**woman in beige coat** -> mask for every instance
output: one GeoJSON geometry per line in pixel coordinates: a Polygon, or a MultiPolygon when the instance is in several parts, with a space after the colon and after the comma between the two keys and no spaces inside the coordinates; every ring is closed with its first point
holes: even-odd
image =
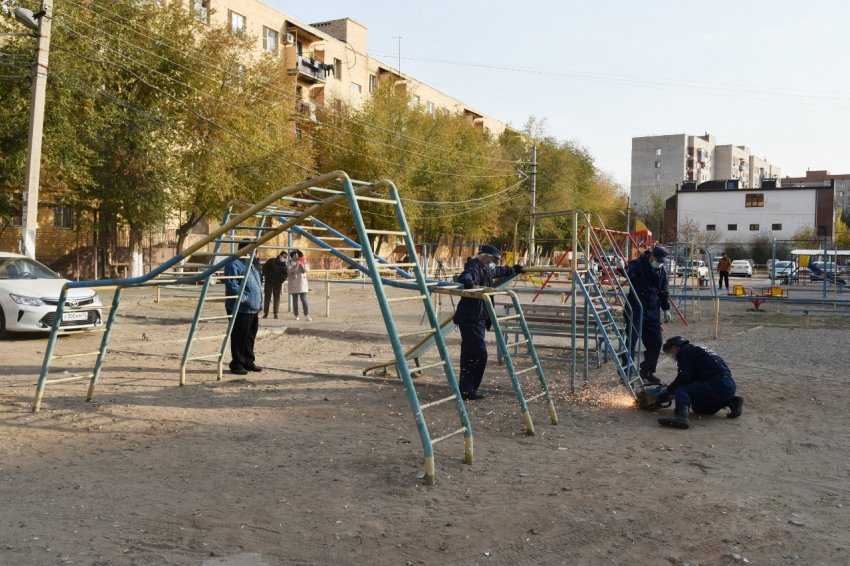
{"type": "Polygon", "coordinates": [[[290,254],[290,259],[288,263],[288,291],[291,297],[295,319],[299,321],[299,308],[298,304],[299,298],[303,307],[304,314],[307,321],[313,321],[309,314],[309,309],[307,300],[308,284],[307,274],[309,269],[303,254],[300,250],[292,250],[290,254]]]}

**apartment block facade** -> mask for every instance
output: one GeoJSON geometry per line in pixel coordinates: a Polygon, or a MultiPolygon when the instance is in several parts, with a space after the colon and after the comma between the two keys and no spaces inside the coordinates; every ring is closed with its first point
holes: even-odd
{"type": "Polygon", "coordinates": [[[703,137],[682,134],[636,137],[632,139],[631,182],[632,201],[638,211],[649,210],[653,195],[665,200],[676,193],[676,186],[688,180],[700,183],[721,179],[736,179],[742,189],[761,188],[765,180],[778,179],[781,173],[779,168],[753,155],[749,147],[733,145],[718,145],[715,136],[706,133],[703,137]]]}
{"type": "Polygon", "coordinates": [[[807,186],[816,185],[829,186],[834,180],[835,193],[834,208],[837,212],[838,209],[846,210],[850,205],[850,173],[846,174],[832,174],[826,170],[818,170],[816,171],[807,171],[803,177],[793,177],[787,176],[782,179],[782,186],[807,186]]]}
{"type": "Polygon", "coordinates": [[[350,18],[307,24],[258,0],[187,0],[193,3],[192,13],[197,20],[211,25],[228,27],[233,33],[245,33],[256,39],[257,53],[267,52],[279,58],[291,74],[296,76],[296,94],[301,111],[313,115],[316,107],[323,105],[332,109],[341,104],[356,106],[362,104],[379,85],[390,84],[400,91],[410,93],[413,105],[430,114],[443,113],[461,113],[472,126],[499,135],[505,130],[504,123],[401,72],[397,69],[367,54],[367,27],[350,18]]]}

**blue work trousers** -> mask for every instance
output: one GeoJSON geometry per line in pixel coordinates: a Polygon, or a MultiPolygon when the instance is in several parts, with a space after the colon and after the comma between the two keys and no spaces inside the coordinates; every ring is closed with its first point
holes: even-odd
{"type": "Polygon", "coordinates": [[[477,391],[482,381],[486,367],[488,356],[485,341],[485,323],[482,321],[475,325],[458,325],[461,336],[460,371],[459,388],[462,393],[471,393],[477,391]]]}
{"type": "Polygon", "coordinates": [[[727,406],[736,392],[736,385],[732,377],[723,377],[710,381],[698,381],[676,388],[674,395],[677,406],[681,405],[690,406],[695,413],[710,415],[715,414],[721,409],[727,406]]]}
{"type": "MultiPolygon", "coordinates": [[[[640,375],[644,377],[655,372],[660,354],[663,340],[660,320],[650,320],[648,321],[644,318],[641,338],[645,349],[640,366],[640,375]]],[[[629,347],[631,358],[634,359],[638,337],[638,325],[631,327],[629,319],[627,316],[626,323],[627,328],[631,328],[629,343],[629,347]]]]}

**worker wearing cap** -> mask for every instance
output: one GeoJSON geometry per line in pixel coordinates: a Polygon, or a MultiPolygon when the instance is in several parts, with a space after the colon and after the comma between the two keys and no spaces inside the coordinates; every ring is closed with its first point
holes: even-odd
{"type": "MultiPolygon", "coordinates": [[[[483,300],[471,297],[461,297],[453,321],[459,329],[461,336],[460,373],[459,386],[462,397],[468,400],[484,399],[484,395],[477,392],[483,378],[488,356],[485,341],[485,332],[491,325],[483,300]]],[[[477,258],[469,258],[457,281],[466,289],[493,287],[494,279],[519,273],[523,270],[521,265],[498,267],[501,255],[497,247],[489,245],[482,245],[477,258]]]]}
{"type": "Polygon", "coordinates": [[[676,362],[678,370],[676,378],[665,390],[675,398],[675,416],[658,418],[659,424],[685,429],[689,428],[689,409],[693,409],[695,413],[712,415],[724,408],[729,408],[728,418],[737,418],[742,414],[743,398],[736,395],[736,384],[726,363],[716,352],[709,348],[692,345],[679,335],[666,340],[662,350],[676,362]]]}
{"type": "Polygon", "coordinates": [[[632,291],[627,294],[631,312],[626,311],[626,328],[630,329],[629,344],[630,355],[633,360],[638,340],[639,330],[645,350],[640,366],[640,378],[647,383],[657,384],[661,381],[654,375],[662,344],[661,318],[663,313],[664,321],[668,323],[671,319],[668,292],[668,278],[664,262],[668,255],[665,247],[655,246],[628,264],[627,273],[632,291]],[[642,310],[642,328],[639,321],[642,310]]]}

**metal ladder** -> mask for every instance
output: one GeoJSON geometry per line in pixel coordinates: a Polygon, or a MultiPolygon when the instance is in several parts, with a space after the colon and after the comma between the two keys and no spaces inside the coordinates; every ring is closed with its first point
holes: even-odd
{"type": "Polygon", "coordinates": [[[473,459],[473,440],[472,431],[456,378],[430,295],[429,287],[436,285],[426,281],[403,210],[397,189],[392,183],[384,182],[389,190],[389,197],[364,197],[356,194],[352,182],[345,180],[343,184],[353,218],[361,248],[371,249],[368,244],[370,234],[377,234],[403,237],[410,263],[379,263],[372,252],[363,254],[396,359],[396,366],[405,387],[409,404],[413,414],[425,455],[425,485],[433,485],[436,481],[436,476],[433,445],[459,434],[464,434],[464,462],[471,463],[473,459]],[[444,370],[452,395],[424,404],[420,403],[411,373],[439,366],[444,370]],[[425,310],[429,326],[427,330],[399,333],[391,309],[393,304],[406,301],[421,301],[425,310]],[[432,438],[424,416],[424,410],[453,400],[461,427],[437,438],[432,438]],[[380,268],[414,268],[415,295],[389,299],[386,294],[380,268]],[[434,338],[440,361],[412,368],[406,357],[401,339],[414,336],[434,338]],[[400,229],[396,230],[384,230],[366,229],[359,202],[364,200],[391,205],[400,229]]]}
{"type": "Polygon", "coordinates": [[[494,332],[520,406],[524,423],[528,434],[534,435],[535,431],[532,419],[528,409],[527,403],[542,398],[546,399],[547,407],[552,425],[558,425],[558,418],[548,385],[529,329],[517,295],[514,291],[508,290],[485,289],[480,294],[491,321],[494,332]],[[532,371],[536,372],[542,391],[526,399],[518,376],[532,371]],[[502,321],[518,320],[522,329],[524,340],[508,344],[501,326],[502,321]],[[509,348],[516,348],[524,344],[527,349],[527,354],[532,360],[532,366],[517,370],[514,364],[509,348]],[[508,296],[511,300],[515,314],[499,317],[496,313],[493,296],[504,295],[508,296]]]}

